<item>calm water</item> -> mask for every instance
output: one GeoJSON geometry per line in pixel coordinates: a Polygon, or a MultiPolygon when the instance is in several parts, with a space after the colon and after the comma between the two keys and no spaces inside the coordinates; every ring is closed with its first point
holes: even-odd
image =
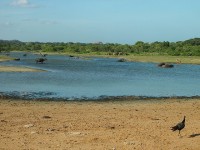
{"type": "Polygon", "coordinates": [[[160,68],[154,63],[124,62],[117,62],[117,59],[98,58],[82,59],[77,59],[66,56],[61,56],[57,55],[51,56],[47,56],[48,61],[44,64],[36,64],[34,60],[39,56],[29,54],[24,58],[22,53],[11,53],[11,56],[20,57],[22,61],[13,61],[0,63],[0,65],[19,66],[25,66],[47,70],[47,72],[9,73],[0,72],[0,91],[1,93],[30,98],[64,98],[68,99],[83,98],[98,98],[102,96],[151,96],[155,97],[172,96],[200,96],[200,65],[184,65],[186,64],[177,65],[173,68],[169,69],[160,68]]]}

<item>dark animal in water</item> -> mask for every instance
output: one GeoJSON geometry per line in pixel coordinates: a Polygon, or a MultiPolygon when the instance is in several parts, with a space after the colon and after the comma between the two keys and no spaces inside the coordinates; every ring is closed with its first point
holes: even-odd
{"type": "Polygon", "coordinates": [[[174,65],[166,63],[160,63],[159,62],[158,67],[167,68],[173,68],[174,66],[174,65]]]}
{"type": "Polygon", "coordinates": [[[159,67],[161,67],[166,64],[162,62],[163,63],[159,63],[158,66],[159,67]]]}
{"type": "Polygon", "coordinates": [[[119,62],[126,62],[127,60],[123,58],[122,58],[117,61],[119,62]]]}
{"type": "Polygon", "coordinates": [[[13,60],[17,61],[20,61],[20,58],[16,58],[13,60]]]}
{"type": "Polygon", "coordinates": [[[179,134],[180,136],[180,132],[185,126],[185,115],[183,121],[179,123],[175,126],[171,127],[171,130],[174,131],[179,130],[179,134]]]}
{"type": "Polygon", "coordinates": [[[171,64],[165,64],[165,65],[161,67],[166,68],[173,68],[175,66],[171,64]]]}
{"type": "Polygon", "coordinates": [[[44,58],[38,58],[34,61],[36,61],[36,63],[43,63],[48,59],[44,58]]]}

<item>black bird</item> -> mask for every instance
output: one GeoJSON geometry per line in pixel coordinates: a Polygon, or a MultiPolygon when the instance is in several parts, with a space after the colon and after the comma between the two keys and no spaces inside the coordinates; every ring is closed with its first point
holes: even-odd
{"type": "Polygon", "coordinates": [[[179,130],[179,134],[180,136],[180,132],[185,126],[185,115],[183,121],[179,123],[175,126],[171,127],[171,130],[174,131],[179,130]]]}

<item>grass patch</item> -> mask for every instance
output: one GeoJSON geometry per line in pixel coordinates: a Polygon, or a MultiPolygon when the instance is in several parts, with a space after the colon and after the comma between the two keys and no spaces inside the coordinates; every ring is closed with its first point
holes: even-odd
{"type": "Polygon", "coordinates": [[[153,62],[158,63],[162,62],[177,63],[179,60],[181,63],[188,64],[200,64],[200,57],[196,56],[163,56],[155,55],[149,56],[151,55],[147,56],[139,56],[131,55],[123,57],[131,61],[147,62],[153,62]]]}

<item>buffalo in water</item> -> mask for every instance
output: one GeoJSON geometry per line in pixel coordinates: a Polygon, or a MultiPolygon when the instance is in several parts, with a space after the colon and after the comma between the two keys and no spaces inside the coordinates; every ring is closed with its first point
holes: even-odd
{"type": "Polygon", "coordinates": [[[160,63],[159,62],[158,67],[167,68],[173,68],[175,66],[172,64],[164,63],[160,63]]]}
{"type": "Polygon", "coordinates": [[[119,62],[126,62],[127,60],[123,58],[122,58],[117,61],[119,62]]]}
{"type": "Polygon", "coordinates": [[[38,58],[34,61],[36,61],[36,63],[43,63],[48,59],[44,58],[38,58]]]}
{"type": "Polygon", "coordinates": [[[14,58],[15,61],[20,61],[20,58],[14,58]]]}

